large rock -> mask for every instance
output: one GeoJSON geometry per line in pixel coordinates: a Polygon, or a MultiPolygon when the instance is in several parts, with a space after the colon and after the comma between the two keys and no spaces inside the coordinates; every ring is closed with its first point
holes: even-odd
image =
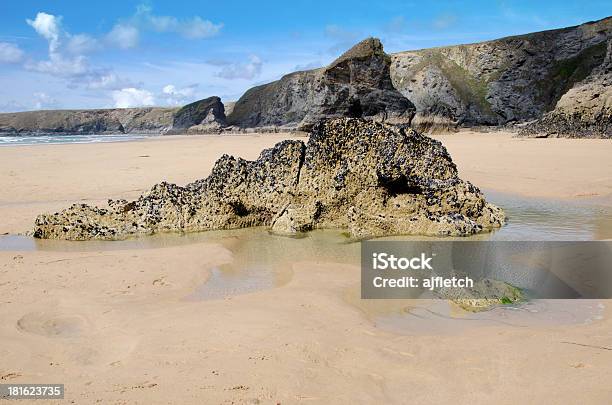
{"type": "Polygon", "coordinates": [[[162,182],[134,201],[109,201],[108,209],[76,204],[60,213],[40,215],[35,221],[34,237],[78,240],[91,239],[121,239],[133,234],[146,234],[168,231],[195,231],[236,228],[265,225],[280,233],[291,234],[324,227],[347,228],[354,237],[406,234],[463,236],[491,230],[502,225],[505,217],[502,210],[486,202],[479,189],[458,177],[456,167],[441,143],[411,130],[369,120],[344,118],[325,121],[314,126],[307,145],[300,141],[284,141],[262,152],[258,160],[250,161],[225,155],[216,162],[210,176],[182,187],[162,182]]]}
{"type": "Polygon", "coordinates": [[[605,57],[606,43],[612,36],[612,17],[578,26],[510,37],[479,43],[402,52],[392,55],[391,76],[395,87],[416,105],[417,113],[413,122],[416,129],[425,130],[443,130],[460,126],[500,125],[537,119],[554,108],[561,98],[601,65],[605,57]]]}
{"type": "Polygon", "coordinates": [[[213,130],[218,130],[226,125],[226,118],[224,110],[224,106],[219,97],[213,96],[187,105],[181,108],[175,113],[173,121],[173,130],[180,130],[189,128],[195,126],[199,126],[204,131],[208,129],[213,130]]]}
{"type": "Polygon", "coordinates": [[[293,73],[285,76],[277,81],[250,89],[237,101],[228,119],[228,124],[242,127],[285,126],[307,129],[321,119],[333,117],[375,117],[408,123],[414,114],[414,106],[393,87],[390,75],[390,58],[384,51],[379,39],[369,38],[357,44],[325,68],[293,73]]]}

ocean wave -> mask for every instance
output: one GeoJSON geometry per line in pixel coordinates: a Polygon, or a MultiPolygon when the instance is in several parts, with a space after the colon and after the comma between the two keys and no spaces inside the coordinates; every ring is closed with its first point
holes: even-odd
{"type": "Polygon", "coordinates": [[[0,146],[28,145],[49,144],[83,144],[94,143],[121,142],[145,139],[154,135],[139,134],[137,135],[113,134],[101,135],[67,134],[57,135],[0,135],[0,146]]]}

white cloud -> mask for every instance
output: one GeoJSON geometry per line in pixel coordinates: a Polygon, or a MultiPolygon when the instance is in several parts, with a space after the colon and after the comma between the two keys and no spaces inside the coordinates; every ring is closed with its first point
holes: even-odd
{"type": "Polygon", "coordinates": [[[151,7],[140,5],[137,9],[136,13],[130,18],[115,24],[111,31],[106,35],[106,40],[108,44],[124,49],[129,49],[134,48],[138,45],[140,38],[140,33],[147,30],[162,33],[176,33],[188,39],[195,39],[208,38],[217,35],[223,26],[223,23],[216,24],[197,16],[185,19],[179,19],[173,16],[163,16],[153,15],[151,7]]]}
{"type": "Polygon", "coordinates": [[[173,84],[169,84],[164,86],[162,90],[162,97],[165,105],[170,105],[177,106],[186,104],[190,102],[194,99],[198,84],[193,84],[189,86],[182,88],[177,88],[173,84]]]}
{"type": "Polygon", "coordinates": [[[86,74],[89,68],[88,64],[84,56],[76,56],[72,58],[67,58],[57,53],[51,53],[48,60],[33,62],[29,62],[25,64],[26,69],[43,73],[47,73],[55,76],[68,77],[80,76],[86,74]]]}
{"type": "Polygon", "coordinates": [[[84,56],[78,56],[71,58],[66,58],[60,55],[50,55],[50,59],[45,61],[31,62],[25,64],[25,68],[28,70],[47,74],[65,79],[69,88],[75,88],[80,87],[92,90],[114,90],[123,88],[132,85],[131,81],[120,77],[111,70],[102,68],[96,68],[91,66],[84,56]]]}
{"type": "Polygon", "coordinates": [[[96,39],[86,34],[80,34],[72,35],[61,28],[61,17],[39,12],[34,20],[27,20],[28,24],[34,28],[36,32],[49,42],[48,60],[36,61],[31,60],[24,64],[25,69],[66,79],[69,88],[83,87],[89,89],[104,89],[111,90],[129,87],[130,83],[126,80],[119,78],[112,70],[98,67],[92,67],[86,57],[82,54],[98,47],[99,43],[96,39]],[[62,46],[63,40],[67,40],[67,46],[62,46]]]}
{"type": "Polygon", "coordinates": [[[23,59],[24,53],[19,47],[13,44],[4,42],[0,42],[0,63],[18,63],[23,59]]]}
{"type": "Polygon", "coordinates": [[[175,86],[170,84],[163,87],[162,92],[165,94],[174,94],[176,90],[175,86]]]}
{"type": "Polygon", "coordinates": [[[81,54],[89,52],[97,49],[99,45],[96,39],[86,34],[77,34],[69,37],[67,48],[70,53],[77,54],[81,54]]]}
{"type": "Polygon", "coordinates": [[[182,23],[179,28],[178,32],[185,37],[191,39],[208,38],[217,35],[222,28],[224,24],[215,24],[208,20],[205,20],[198,16],[193,18],[182,23]]]}
{"type": "Polygon", "coordinates": [[[174,85],[170,84],[165,86],[164,86],[162,91],[164,95],[181,96],[186,97],[191,96],[193,95],[198,85],[196,84],[190,85],[190,86],[178,89],[174,85]]]}
{"type": "Polygon", "coordinates": [[[26,22],[35,29],[35,31],[49,41],[49,48],[50,52],[56,52],[60,44],[61,22],[61,17],[56,16],[43,12],[39,12],[34,20],[27,19],[26,22]]]}
{"type": "Polygon", "coordinates": [[[139,41],[139,30],[135,26],[127,24],[121,23],[115,25],[112,30],[108,33],[106,37],[107,41],[116,46],[122,49],[128,49],[133,48],[137,46],[139,41]]]}
{"type": "Polygon", "coordinates": [[[144,106],[150,106],[155,104],[155,99],[152,93],[146,90],[132,87],[128,88],[124,88],[120,90],[116,90],[112,92],[112,95],[116,108],[126,108],[144,106]]]}
{"type": "Polygon", "coordinates": [[[138,13],[145,21],[149,23],[154,30],[160,32],[165,32],[175,30],[178,24],[178,20],[174,17],[168,16],[154,16],[150,14],[150,7],[145,10],[139,9],[138,13]]]}
{"type": "Polygon", "coordinates": [[[57,100],[51,97],[47,94],[43,92],[37,92],[33,94],[34,98],[34,107],[36,110],[45,109],[57,108],[59,104],[57,100]]]}
{"type": "Polygon", "coordinates": [[[38,12],[34,20],[28,19],[25,21],[36,30],[35,31],[49,42],[49,54],[62,53],[62,43],[65,39],[67,44],[63,50],[75,54],[80,54],[94,50],[98,47],[98,41],[89,35],[85,34],[80,34],[72,35],[62,29],[62,17],[42,12],[38,12]]]}
{"type": "Polygon", "coordinates": [[[109,70],[99,70],[95,74],[91,76],[87,82],[86,87],[89,89],[116,90],[128,87],[134,87],[133,83],[129,80],[120,77],[113,72],[109,70]]]}
{"type": "Polygon", "coordinates": [[[78,55],[72,58],[68,58],[62,55],[60,48],[60,35],[62,34],[61,23],[61,17],[42,12],[38,12],[34,20],[26,19],[28,24],[33,27],[36,32],[48,41],[49,45],[49,60],[35,62],[31,61],[25,64],[26,69],[58,76],[68,77],[82,75],[87,71],[87,64],[86,59],[82,56],[78,55]]]}
{"type": "MultiPolygon", "coordinates": [[[[131,16],[113,22],[112,29],[100,35],[88,33],[72,33],[67,31],[62,16],[42,11],[36,13],[25,22],[48,44],[48,52],[46,57],[29,56],[10,40],[0,40],[0,62],[20,63],[25,76],[39,83],[41,79],[32,73],[45,75],[47,84],[32,86],[29,95],[39,92],[23,101],[21,96],[13,96],[15,100],[20,100],[21,104],[13,102],[0,105],[0,109],[7,110],[42,108],[52,108],[60,105],[51,95],[61,99],[63,106],[66,99],[79,99],[79,103],[89,106],[113,104],[118,107],[157,105],[183,105],[202,96],[197,85],[184,85],[185,71],[174,77],[156,75],[142,76],[140,71],[130,70],[130,66],[122,65],[119,72],[96,63],[87,53],[105,51],[111,48],[131,49],[137,46],[145,32],[169,33],[191,39],[212,37],[221,31],[223,24],[212,22],[198,16],[182,18],[155,15],[148,9],[142,9],[131,16]],[[123,76],[133,75],[143,82],[132,81],[123,76]],[[50,76],[61,80],[47,80],[50,76]],[[173,83],[162,88],[166,83],[173,83]]],[[[202,64],[202,69],[211,80],[221,68],[223,77],[252,78],[260,75],[262,62],[254,55],[247,62],[218,67],[202,64]]],[[[226,84],[220,85],[207,85],[206,92],[223,92],[226,84]]],[[[12,93],[19,93],[16,86],[12,93]]],[[[233,85],[230,80],[227,85],[233,85]]]]}
{"type": "Polygon", "coordinates": [[[257,77],[261,74],[263,63],[259,57],[255,55],[251,55],[248,63],[235,63],[229,64],[223,67],[217,74],[218,77],[231,80],[234,79],[242,79],[251,80],[257,77]]]}
{"type": "Polygon", "coordinates": [[[191,18],[181,20],[172,16],[158,16],[153,14],[151,7],[140,5],[137,9],[134,19],[134,23],[144,25],[149,27],[156,32],[164,32],[177,33],[188,39],[197,39],[213,37],[219,33],[223,26],[222,23],[216,24],[199,16],[195,16],[191,18]]]}

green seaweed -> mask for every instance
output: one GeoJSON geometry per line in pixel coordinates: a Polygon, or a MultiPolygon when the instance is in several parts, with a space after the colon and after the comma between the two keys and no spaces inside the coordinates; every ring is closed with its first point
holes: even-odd
{"type": "Polygon", "coordinates": [[[521,289],[515,286],[506,283],[508,290],[508,295],[505,295],[499,298],[499,302],[503,305],[507,305],[516,303],[521,302],[526,300],[524,295],[521,289]]]}

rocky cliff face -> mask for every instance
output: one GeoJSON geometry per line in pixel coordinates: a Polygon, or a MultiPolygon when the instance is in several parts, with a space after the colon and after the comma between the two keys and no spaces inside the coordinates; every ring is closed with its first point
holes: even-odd
{"type": "Polygon", "coordinates": [[[520,134],[526,136],[577,137],[599,137],[612,138],[612,39],[607,41],[605,58],[602,64],[595,68],[583,81],[579,82],[560,98],[553,111],[547,113],[540,119],[526,127],[520,134]]]}
{"type": "MultiPolygon", "coordinates": [[[[460,125],[497,125],[536,119],[554,108],[563,96],[589,76],[592,82],[596,81],[606,54],[606,41],[612,37],[612,17],[602,20],[573,27],[499,39],[481,43],[402,52],[392,55],[391,74],[395,87],[415,104],[418,111],[413,123],[420,129],[450,128],[460,125]]],[[[602,98],[593,103],[596,110],[605,103],[602,98]]],[[[573,104],[572,97],[567,97],[564,103],[573,104]]]]}
{"type": "Polygon", "coordinates": [[[609,90],[610,68],[608,44],[612,37],[612,17],[572,27],[504,38],[480,43],[402,52],[390,56],[385,54],[379,41],[373,38],[363,41],[325,68],[290,74],[275,82],[249,90],[236,104],[228,123],[244,127],[279,126],[309,126],[320,118],[338,116],[352,116],[389,117],[398,121],[412,118],[412,106],[407,107],[397,90],[416,107],[416,115],[411,122],[416,129],[425,131],[452,130],[459,126],[504,125],[539,120],[522,133],[535,132],[563,136],[610,136],[609,90]]]}
{"type": "Polygon", "coordinates": [[[178,132],[185,132],[186,128],[200,124],[204,126],[203,130],[213,130],[225,125],[225,116],[223,110],[223,105],[218,97],[211,97],[188,105],[182,108],[162,108],[152,107],[117,109],[77,110],[51,110],[35,111],[0,114],[0,134],[72,134],[165,133],[171,130],[178,132]]]}
{"type": "Polygon", "coordinates": [[[166,231],[197,231],[266,225],[279,234],[293,234],[323,227],[347,228],[354,237],[400,234],[445,235],[469,235],[490,230],[502,225],[505,218],[502,210],[486,202],[479,189],[458,177],[457,170],[445,148],[438,142],[412,130],[366,120],[345,118],[329,120],[315,125],[307,145],[300,141],[284,141],[263,152],[257,160],[249,161],[225,155],[217,161],[210,176],[182,187],[162,182],[134,201],[109,201],[108,209],[76,204],[60,213],[39,215],[32,235],[39,238],[53,238],[77,240],[92,239],[121,239],[133,234],[147,234],[166,231]]]}
{"type": "Polygon", "coordinates": [[[172,118],[177,109],[171,108],[152,108],[105,109],[95,110],[47,110],[0,114],[0,133],[17,134],[46,134],[61,133],[80,134],[129,133],[152,133],[163,132],[172,127],[172,118]]]}
{"type": "Polygon", "coordinates": [[[277,81],[250,89],[237,101],[228,119],[229,124],[241,127],[286,126],[309,128],[321,119],[333,117],[375,117],[403,122],[409,122],[414,112],[414,106],[393,87],[390,75],[391,59],[384,51],[379,39],[369,38],[356,45],[325,68],[289,74],[277,81]]]}
{"type": "Polygon", "coordinates": [[[226,118],[224,110],[224,106],[219,97],[214,96],[209,98],[197,101],[181,108],[174,114],[173,123],[173,130],[179,130],[189,128],[197,125],[202,131],[213,130],[218,130],[226,125],[226,118]]]}

